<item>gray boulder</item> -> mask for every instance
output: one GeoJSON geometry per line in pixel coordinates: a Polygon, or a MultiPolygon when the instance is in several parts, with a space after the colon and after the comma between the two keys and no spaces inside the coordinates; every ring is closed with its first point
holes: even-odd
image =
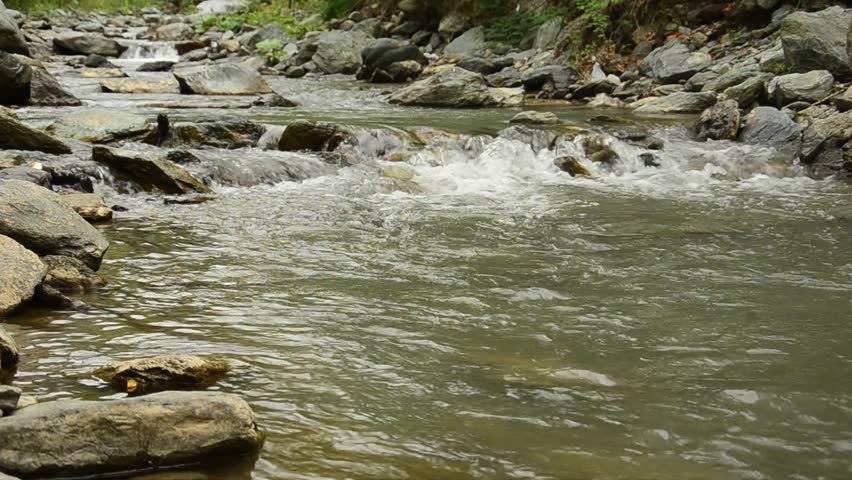
{"type": "Polygon", "coordinates": [[[105,285],[104,280],[94,271],[78,259],[72,257],[53,255],[46,255],[40,259],[47,267],[47,273],[43,280],[43,284],[62,291],[77,290],[86,290],[103,286],[105,285]]]}
{"type": "Polygon", "coordinates": [[[74,55],[87,55],[96,54],[105,57],[117,57],[128,48],[115,41],[98,35],[73,32],[69,32],[60,34],[53,39],[54,46],[59,53],[74,55]]]}
{"type": "Polygon", "coordinates": [[[12,337],[8,334],[4,328],[0,324],[0,370],[4,369],[8,369],[17,365],[19,358],[18,348],[16,343],[12,337]]]}
{"type": "Polygon", "coordinates": [[[850,55],[847,49],[847,39],[852,19],[852,10],[836,6],[812,13],[800,11],[789,15],[782,21],[780,35],[787,64],[794,72],[806,72],[812,70],[828,70],[840,78],[845,79],[852,77],[852,65],[850,65],[850,55]]]}
{"type": "Polygon", "coordinates": [[[235,395],[216,392],[176,392],[172,391],[134,398],[97,402],[67,400],[42,403],[25,408],[0,421],[0,470],[24,477],[88,476],[146,471],[256,453],[263,444],[264,436],[257,428],[255,417],[248,404],[235,395]]]}
{"type": "Polygon", "coordinates": [[[700,112],[716,103],[716,95],[711,92],[678,92],[671,95],[653,100],[637,108],[635,112],[641,114],[691,113],[695,113],[700,112]]]}
{"type": "Polygon", "coordinates": [[[727,100],[718,103],[704,111],[696,124],[694,129],[698,140],[702,141],[709,140],[732,140],[736,139],[739,129],[741,120],[741,115],[736,101],[732,100],[727,100]]]}
{"type": "Polygon", "coordinates": [[[852,138],[852,110],[832,115],[815,121],[804,131],[802,147],[802,162],[811,165],[812,172],[817,176],[822,177],[834,175],[843,178],[852,179],[852,138]]]}
{"type": "Polygon", "coordinates": [[[0,181],[0,233],[12,238],[25,247],[40,255],[64,255],[78,258],[91,268],[97,271],[109,245],[100,232],[89,224],[72,209],[63,203],[57,194],[49,190],[31,183],[14,180],[0,181]]]}
{"type": "Polygon", "coordinates": [[[180,22],[163,25],[157,28],[155,32],[158,40],[163,41],[175,41],[190,40],[194,37],[195,33],[194,29],[190,25],[180,22]]]}
{"type": "Polygon", "coordinates": [[[722,98],[727,99],[734,100],[745,109],[750,108],[755,102],[759,102],[765,95],[767,83],[773,78],[772,74],[766,73],[758,73],[753,75],[748,79],[737,85],[732,86],[726,89],[722,93],[722,98]]]}
{"type": "Polygon", "coordinates": [[[710,66],[713,60],[708,53],[691,51],[687,45],[679,41],[671,41],[652,51],[641,64],[642,71],[651,76],[661,83],[673,83],[687,79],[710,66]]]}
{"type": "Polygon", "coordinates": [[[45,133],[41,131],[28,126],[14,118],[0,112],[0,148],[7,149],[37,151],[54,154],[71,154],[71,149],[67,145],[45,133]]]}
{"type": "Polygon", "coordinates": [[[728,88],[739,84],[755,76],[759,70],[757,65],[751,65],[746,67],[734,67],[725,73],[718,76],[709,81],[702,86],[701,91],[721,93],[728,88]]]}
{"type": "Polygon", "coordinates": [[[351,144],[357,142],[353,131],[346,127],[330,123],[298,120],[287,125],[280,137],[277,144],[278,151],[311,151],[318,152],[335,150],[342,145],[347,143],[351,144]]]}
{"type": "Polygon", "coordinates": [[[0,50],[10,53],[16,53],[26,55],[30,54],[27,43],[15,20],[9,15],[9,11],[0,6],[0,50]]]}
{"type": "Polygon", "coordinates": [[[141,149],[133,149],[128,146],[121,149],[113,149],[96,145],[92,151],[92,160],[107,166],[120,177],[130,181],[147,191],[158,191],[169,194],[210,193],[210,189],[184,169],[165,158],[165,152],[152,147],[141,149]]]}
{"type": "Polygon", "coordinates": [[[801,127],[784,113],[773,107],[757,107],[744,118],[742,130],[739,135],[738,140],[744,143],[773,146],[778,150],[792,158],[798,156],[801,148],[801,127]]]}
{"type": "Polygon", "coordinates": [[[451,67],[425,79],[420,80],[397,91],[390,97],[389,101],[396,104],[458,108],[497,107],[520,106],[523,102],[523,89],[489,88],[481,75],[456,67],[451,67]]]}
{"type": "Polygon", "coordinates": [[[476,27],[467,31],[448,44],[444,49],[444,54],[450,56],[472,56],[485,54],[487,50],[487,45],[482,27],[476,27]]]}
{"type": "Polygon", "coordinates": [[[299,45],[299,55],[308,55],[313,52],[310,58],[316,66],[318,71],[327,74],[356,74],[362,63],[361,52],[368,47],[373,38],[367,34],[359,31],[330,31],[326,32],[315,32],[306,36],[299,45]]]}
{"type": "Polygon", "coordinates": [[[0,86],[0,105],[25,105],[29,102],[30,88],[30,84],[32,77],[32,70],[29,65],[23,62],[15,56],[2,51],[0,51],[0,86]]]}
{"type": "Polygon", "coordinates": [[[266,82],[257,71],[245,65],[229,63],[217,65],[178,68],[173,71],[173,75],[179,81],[181,93],[207,95],[250,95],[272,93],[272,91],[266,82]]]}
{"type": "Polygon", "coordinates": [[[446,15],[439,21],[438,32],[451,37],[457,34],[463,33],[470,23],[470,18],[466,15],[458,11],[452,11],[446,15]]]}
{"type": "Polygon", "coordinates": [[[118,362],[102,367],[95,371],[93,375],[122,389],[135,390],[147,392],[160,391],[170,388],[181,387],[200,387],[213,384],[225,375],[231,368],[226,360],[202,357],[191,355],[165,355],[156,357],[118,362]]]}
{"type": "Polygon", "coordinates": [[[30,67],[31,72],[31,76],[29,84],[29,95],[28,104],[38,106],[78,106],[82,104],[80,100],[64,89],[56,78],[48,72],[44,65],[40,62],[31,58],[18,55],[16,58],[30,67]]]}
{"type": "Polygon", "coordinates": [[[566,67],[555,65],[548,65],[542,67],[529,69],[522,74],[521,80],[526,91],[537,91],[542,90],[548,84],[552,85],[555,90],[560,91],[567,91],[569,87],[578,77],[576,71],[566,67]]]}
{"type": "Polygon", "coordinates": [[[118,109],[94,108],[87,108],[70,112],[62,116],[47,128],[49,132],[68,138],[72,138],[91,143],[105,143],[144,136],[152,128],[146,117],[118,109]]]}
{"type": "Polygon", "coordinates": [[[794,102],[801,101],[813,103],[828,97],[832,91],[834,83],[834,79],[831,73],[825,70],[816,70],[807,73],[783,75],[775,78],[768,84],[767,93],[779,108],[794,102]]]}
{"type": "Polygon", "coordinates": [[[159,60],[155,61],[147,62],[137,67],[136,72],[165,72],[170,71],[176,62],[168,60],[159,60]]]}
{"type": "Polygon", "coordinates": [[[47,272],[47,267],[36,254],[25,248],[14,240],[4,235],[0,235],[0,264],[4,266],[0,271],[0,316],[5,315],[33,297],[36,287],[41,283],[47,272]]]}
{"type": "Polygon", "coordinates": [[[44,170],[37,169],[22,165],[0,170],[0,180],[9,180],[11,179],[25,181],[47,188],[51,187],[52,174],[44,170]]]}
{"type": "Polygon", "coordinates": [[[355,77],[360,80],[365,80],[375,83],[394,83],[406,81],[413,75],[418,77],[423,65],[428,65],[428,61],[418,47],[411,45],[407,45],[392,39],[379,39],[362,51],[362,65],[355,77]],[[411,70],[402,67],[402,62],[413,62],[419,65],[411,70]]]}

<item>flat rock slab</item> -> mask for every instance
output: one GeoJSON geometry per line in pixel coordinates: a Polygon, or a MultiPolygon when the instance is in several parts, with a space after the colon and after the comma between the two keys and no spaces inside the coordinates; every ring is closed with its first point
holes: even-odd
{"type": "Polygon", "coordinates": [[[255,453],[262,447],[264,435],[258,430],[253,412],[247,403],[235,395],[216,392],[165,392],[146,396],[105,402],[61,401],[37,404],[18,411],[10,417],[0,419],[0,470],[23,477],[67,477],[116,473],[192,464],[213,459],[223,459],[255,453]]]}
{"type": "Polygon", "coordinates": [[[105,79],[100,82],[100,87],[103,92],[112,93],[156,93],[161,94],[168,93],[175,94],[180,93],[179,83],[174,79],[158,80],[144,80],[125,78],[119,79],[105,79]]]}
{"type": "Polygon", "coordinates": [[[4,114],[0,111],[0,149],[7,149],[37,151],[54,154],[71,154],[71,148],[59,140],[40,130],[32,128],[12,117],[4,114]]]}
{"type": "Polygon", "coordinates": [[[229,371],[229,364],[225,360],[188,355],[166,355],[157,357],[119,362],[105,366],[94,372],[94,376],[132,392],[137,389],[144,391],[162,390],[174,386],[182,387],[201,386],[213,384],[229,371]]]}
{"type": "Polygon", "coordinates": [[[36,254],[28,250],[12,239],[0,234],[0,287],[0,316],[10,312],[33,297],[36,288],[41,282],[47,271],[47,267],[36,254]]]}
{"type": "Polygon", "coordinates": [[[92,152],[92,159],[97,162],[109,167],[119,175],[128,179],[147,191],[153,191],[157,190],[167,194],[206,193],[210,193],[211,189],[184,169],[163,157],[165,153],[153,148],[138,151],[130,149],[111,149],[106,147],[96,146],[92,152]]]}
{"type": "Polygon", "coordinates": [[[97,270],[109,245],[99,231],[92,226],[71,208],[62,202],[58,194],[35,184],[17,180],[2,180],[0,184],[0,233],[12,238],[25,247],[40,255],[58,254],[78,258],[91,268],[97,270]]]}
{"type": "Polygon", "coordinates": [[[49,131],[61,136],[93,143],[107,143],[118,140],[146,134],[151,127],[146,118],[132,113],[100,108],[91,108],[74,111],[61,117],[48,127],[49,131]]]}
{"type": "Polygon", "coordinates": [[[173,74],[179,83],[181,93],[190,94],[213,95],[248,95],[272,93],[271,89],[258,72],[248,66],[237,64],[223,64],[208,66],[186,67],[174,70],[173,74]]]}

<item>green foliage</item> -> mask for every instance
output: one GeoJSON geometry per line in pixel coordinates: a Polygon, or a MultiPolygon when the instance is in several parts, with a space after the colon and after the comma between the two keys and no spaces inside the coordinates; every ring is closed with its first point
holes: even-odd
{"type": "Polygon", "coordinates": [[[617,6],[623,2],[623,0],[576,0],[576,6],[579,11],[582,12],[581,16],[586,22],[587,26],[593,30],[597,34],[602,35],[610,28],[610,17],[607,13],[608,8],[617,6]]]}
{"type": "MultiPolygon", "coordinates": [[[[541,25],[550,20],[563,16],[567,13],[565,9],[557,8],[549,8],[538,13],[534,13],[527,11],[513,11],[510,15],[495,16],[491,21],[487,23],[484,29],[485,37],[487,41],[513,46],[517,46],[522,42],[524,38],[541,25]]],[[[496,7],[484,5],[483,8],[487,7],[487,11],[493,12],[496,7]]]]}
{"type": "Polygon", "coordinates": [[[288,52],[284,50],[284,43],[279,39],[269,39],[258,43],[256,46],[260,56],[278,62],[285,60],[289,56],[288,52]]]}
{"type": "Polygon", "coordinates": [[[325,29],[323,22],[301,22],[291,15],[282,15],[282,2],[275,2],[267,3],[256,0],[250,3],[246,13],[235,15],[212,16],[204,18],[202,22],[196,26],[197,33],[203,33],[215,26],[220,31],[231,31],[238,34],[244,25],[250,25],[261,27],[272,24],[276,24],[282,27],[289,37],[300,38],[307,32],[325,29]]]}
{"type": "Polygon", "coordinates": [[[327,20],[344,17],[356,9],[360,2],[357,0],[324,0],[322,4],[320,12],[323,17],[327,20]]]}
{"type": "Polygon", "coordinates": [[[54,10],[59,9],[83,11],[92,11],[103,12],[108,14],[119,13],[130,13],[135,12],[147,7],[156,7],[161,8],[164,4],[164,0],[5,0],[4,2],[7,8],[18,10],[29,14],[44,13],[54,10]]]}

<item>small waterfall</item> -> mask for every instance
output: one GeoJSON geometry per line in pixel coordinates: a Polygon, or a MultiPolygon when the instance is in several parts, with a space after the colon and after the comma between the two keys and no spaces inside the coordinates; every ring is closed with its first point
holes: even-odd
{"type": "Polygon", "coordinates": [[[173,61],[177,61],[179,57],[178,52],[173,42],[159,42],[136,41],[132,42],[127,42],[128,49],[121,55],[120,60],[131,62],[140,62],[160,60],[173,61]]]}

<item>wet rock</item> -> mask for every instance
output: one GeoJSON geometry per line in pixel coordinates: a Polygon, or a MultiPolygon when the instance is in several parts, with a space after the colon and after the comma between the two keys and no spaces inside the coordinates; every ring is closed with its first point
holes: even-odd
{"type": "Polygon", "coordinates": [[[38,106],[76,106],[83,105],[81,101],[62,87],[58,80],[42,66],[31,66],[32,74],[30,85],[29,105],[38,106]]]}
{"type": "Polygon", "coordinates": [[[559,119],[557,115],[551,112],[523,111],[514,116],[509,123],[537,124],[540,125],[555,124],[559,123],[559,119]]]}
{"type": "Polygon", "coordinates": [[[801,146],[801,127],[784,113],[773,107],[757,107],[743,119],[743,126],[738,138],[740,142],[762,145],[772,145],[778,150],[792,157],[798,156],[801,146]]]}
{"type": "Polygon", "coordinates": [[[612,148],[611,144],[605,136],[601,135],[589,135],[582,138],[582,145],[586,156],[589,160],[600,163],[611,163],[617,161],[620,157],[612,148]]]}
{"type": "Polygon", "coordinates": [[[642,71],[652,76],[661,83],[674,83],[680,80],[685,80],[710,66],[713,60],[708,53],[691,51],[687,45],[676,40],[667,43],[651,52],[641,64],[642,71]]]}
{"type": "Polygon", "coordinates": [[[45,188],[26,182],[14,180],[0,181],[0,234],[10,237],[28,249],[40,255],[65,255],[80,259],[91,268],[97,270],[109,244],[100,233],[73,210],[62,202],[59,195],[45,188]]]}
{"type": "Polygon", "coordinates": [[[782,22],[780,35],[787,65],[795,72],[805,72],[813,70],[827,70],[840,78],[852,78],[852,67],[847,49],[847,37],[852,19],[852,9],[845,9],[841,7],[832,7],[821,11],[809,13],[801,11],[790,14],[782,22]]]}
{"type": "Polygon", "coordinates": [[[18,402],[21,396],[22,392],[20,388],[4,385],[0,385],[0,416],[7,415],[11,415],[17,408],[18,402]]]}
{"type": "Polygon", "coordinates": [[[660,167],[661,163],[659,158],[656,153],[650,152],[644,152],[639,155],[639,159],[643,162],[644,167],[660,167]]]}
{"type": "Polygon", "coordinates": [[[519,106],[523,101],[523,91],[519,89],[503,89],[491,88],[487,86],[482,76],[457,67],[451,67],[425,79],[418,81],[399,90],[390,97],[389,101],[396,104],[460,108],[493,107],[519,106]]]}
{"type": "Polygon", "coordinates": [[[830,95],[833,89],[834,79],[830,72],[822,70],[799,74],[792,74],[776,77],[768,84],[767,93],[779,108],[796,101],[816,102],[830,95]]]}
{"type": "Polygon", "coordinates": [[[190,355],[165,355],[151,358],[118,362],[103,367],[94,372],[94,376],[129,391],[137,390],[143,392],[151,392],[180,387],[200,387],[213,384],[225,375],[231,367],[225,360],[201,357],[190,355]]]}
{"type": "Polygon", "coordinates": [[[412,45],[406,45],[391,39],[379,39],[361,52],[362,60],[362,65],[355,77],[360,80],[365,80],[375,83],[399,83],[418,76],[423,66],[429,63],[419,48],[412,45]],[[406,62],[412,62],[417,65],[410,68],[401,68],[410,66],[406,62]]]}
{"type": "Polygon", "coordinates": [[[129,148],[115,149],[97,146],[92,150],[92,159],[97,162],[109,167],[118,175],[131,181],[147,191],[160,191],[167,194],[207,193],[212,192],[209,188],[185,170],[165,158],[164,153],[157,149],[147,150],[134,150],[129,148]]]}
{"type": "Polygon", "coordinates": [[[154,80],[148,79],[126,78],[120,78],[118,79],[107,79],[101,80],[99,85],[102,92],[110,93],[180,93],[179,83],[173,79],[154,80]]]}
{"type": "Polygon", "coordinates": [[[29,102],[30,88],[30,84],[32,77],[32,71],[29,65],[21,61],[13,55],[0,51],[0,84],[3,88],[0,91],[0,104],[5,105],[25,105],[29,102]]]}
{"type": "Polygon", "coordinates": [[[278,149],[282,151],[334,151],[342,144],[356,142],[353,132],[342,126],[334,124],[301,120],[297,120],[286,127],[278,142],[278,149]]]}
{"type": "Polygon", "coordinates": [[[578,161],[575,157],[569,156],[564,156],[555,159],[553,163],[561,170],[568,173],[572,176],[584,176],[591,177],[591,172],[578,161]]]}
{"type": "Polygon", "coordinates": [[[0,263],[3,267],[0,271],[0,316],[7,314],[32,298],[35,292],[35,288],[39,285],[47,272],[47,268],[37,255],[24,247],[14,240],[4,235],[0,235],[0,263]]]}
{"type": "Polygon", "coordinates": [[[128,48],[113,40],[105,38],[99,35],[73,32],[58,34],[53,40],[54,46],[59,53],[74,55],[87,55],[96,54],[105,57],[117,57],[128,48]]]}
{"type": "Polygon", "coordinates": [[[835,106],[840,112],[844,112],[852,109],[852,86],[850,86],[844,93],[837,97],[833,101],[835,106]]]}
{"type": "Polygon", "coordinates": [[[9,11],[4,8],[0,4],[0,51],[25,55],[30,54],[26,40],[19,28],[17,23],[11,16],[9,11]]]}
{"type": "Polygon", "coordinates": [[[804,132],[802,146],[802,161],[810,165],[814,174],[821,177],[833,175],[847,179],[852,178],[852,136],[852,110],[836,114],[814,121],[804,132]]]}
{"type": "Polygon", "coordinates": [[[78,304],[59,290],[49,285],[43,283],[37,287],[33,299],[33,303],[48,308],[60,310],[68,310],[72,309],[78,304]]]}
{"type": "Polygon", "coordinates": [[[702,141],[709,140],[732,140],[736,139],[740,125],[741,117],[737,102],[732,100],[725,100],[705,110],[696,124],[694,129],[698,140],[702,141]]]}
{"type": "Polygon", "coordinates": [[[180,93],[207,95],[251,95],[273,93],[265,81],[254,69],[240,64],[221,64],[219,65],[175,68],[173,74],[180,84],[180,93]]]}
{"type": "Polygon", "coordinates": [[[567,92],[568,88],[577,78],[577,73],[573,70],[566,67],[555,65],[549,65],[544,67],[534,68],[524,72],[521,79],[524,87],[527,91],[537,91],[542,89],[545,85],[550,84],[557,90],[567,92]]]}
{"type": "Polygon", "coordinates": [[[275,93],[259,95],[252,103],[253,106],[259,106],[281,108],[291,108],[297,106],[295,102],[280,95],[275,93]]]}
{"type": "Polygon", "coordinates": [[[163,25],[157,28],[155,32],[158,40],[163,41],[175,41],[190,40],[194,37],[195,33],[194,29],[189,25],[185,23],[170,23],[172,24],[163,25]]]}
{"type": "Polygon", "coordinates": [[[92,54],[87,56],[83,63],[84,66],[91,68],[118,68],[103,56],[96,54],[92,54]]]}
{"type": "Polygon", "coordinates": [[[52,255],[48,255],[41,258],[41,260],[47,267],[47,273],[42,283],[61,291],[76,290],[86,290],[104,286],[106,283],[99,275],[80,260],[72,257],[52,255]]]}
{"type": "Polygon", "coordinates": [[[728,99],[736,101],[740,105],[747,109],[757,102],[760,102],[765,95],[766,87],[769,82],[773,77],[772,74],[764,73],[759,73],[754,75],[750,78],[737,85],[732,86],[724,90],[721,97],[723,99],[728,99]]]}
{"type": "Polygon", "coordinates": [[[520,142],[530,146],[534,153],[540,152],[541,150],[553,148],[557,139],[556,133],[549,129],[532,128],[521,125],[515,125],[502,130],[498,133],[499,137],[520,142]]]}
{"type": "Polygon", "coordinates": [[[48,131],[61,136],[91,143],[108,143],[124,139],[137,138],[146,134],[152,128],[145,117],[118,109],[94,108],[87,108],[65,114],[48,127],[48,131]]]}
{"type": "Polygon", "coordinates": [[[72,208],[76,212],[85,219],[91,223],[98,223],[112,220],[113,212],[104,202],[103,198],[92,193],[69,193],[60,196],[61,201],[72,208]]]}
{"type": "Polygon", "coordinates": [[[636,113],[647,114],[680,113],[693,113],[700,112],[712,105],[716,102],[716,97],[714,93],[710,92],[679,92],[671,95],[653,100],[641,106],[635,110],[636,113]]]}
{"type": "Polygon", "coordinates": [[[482,27],[476,27],[467,31],[448,44],[444,49],[444,55],[451,56],[458,56],[463,57],[481,55],[485,54],[487,50],[487,43],[485,39],[484,30],[482,27]]]}
{"type": "Polygon", "coordinates": [[[25,477],[84,476],[164,468],[256,453],[262,446],[263,434],[258,431],[254,415],[249,406],[237,396],[218,392],[164,392],[147,396],[109,401],[90,402],[69,400],[41,403],[19,411],[14,415],[0,421],[0,436],[5,440],[0,446],[0,470],[25,477]]]}
{"type": "Polygon", "coordinates": [[[154,61],[145,63],[139,66],[136,71],[139,72],[166,72],[171,71],[172,67],[177,63],[173,61],[161,60],[159,61],[154,61]]]}
{"type": "MultiPolygon", "coordinates": [[[[265,131],[265,127],[257,123],[240,118],[232,118],[217,121],[201,122],[178,122],[171,126],[169,133],[160,145],[169,148],[176,148],[180,147],[191,148],[206,146],[228,149],[256,146],[265,131]]],[[[154,143],[154,137],[150,136],[146,139],[146,143],[154,143]]]]}
{"type": "Polygon", "coordinates": [[[12,337],[8,334],[4,328],[0,324],[0,370],[6,369],[10,369],[16,365],[17,365],[19,358],[18,348],[16,343],[12,337]]]}
{"type": "Polygon", "coordinates": [[[0,170],[0,180],[9,180],[11,179],[25,181],[47,188],[51,188],[52,177],[50,173],[40,169],[33,168],[26,166],[17,166],[15,167],[0,170]]]}
{"type": "Polygon", "coordinates": [[[354,31],[331,31],[327,32],[313,32],[305,37],[299,45],[299,54],[313,52],[310,59],[316,66],[318,71],[327,74],[355,74],[362,64],[361,53],[369,45],[372,40],[370,36],[362,32],[354,31]]]}
{"type": "Polygon", "coordinates": [[[66,144],[39,130],[34,129],[11,117],[0,113],[0,148],[7,149],[37,151],[54,154],[70,154],[71,150],[66,144]]]}

